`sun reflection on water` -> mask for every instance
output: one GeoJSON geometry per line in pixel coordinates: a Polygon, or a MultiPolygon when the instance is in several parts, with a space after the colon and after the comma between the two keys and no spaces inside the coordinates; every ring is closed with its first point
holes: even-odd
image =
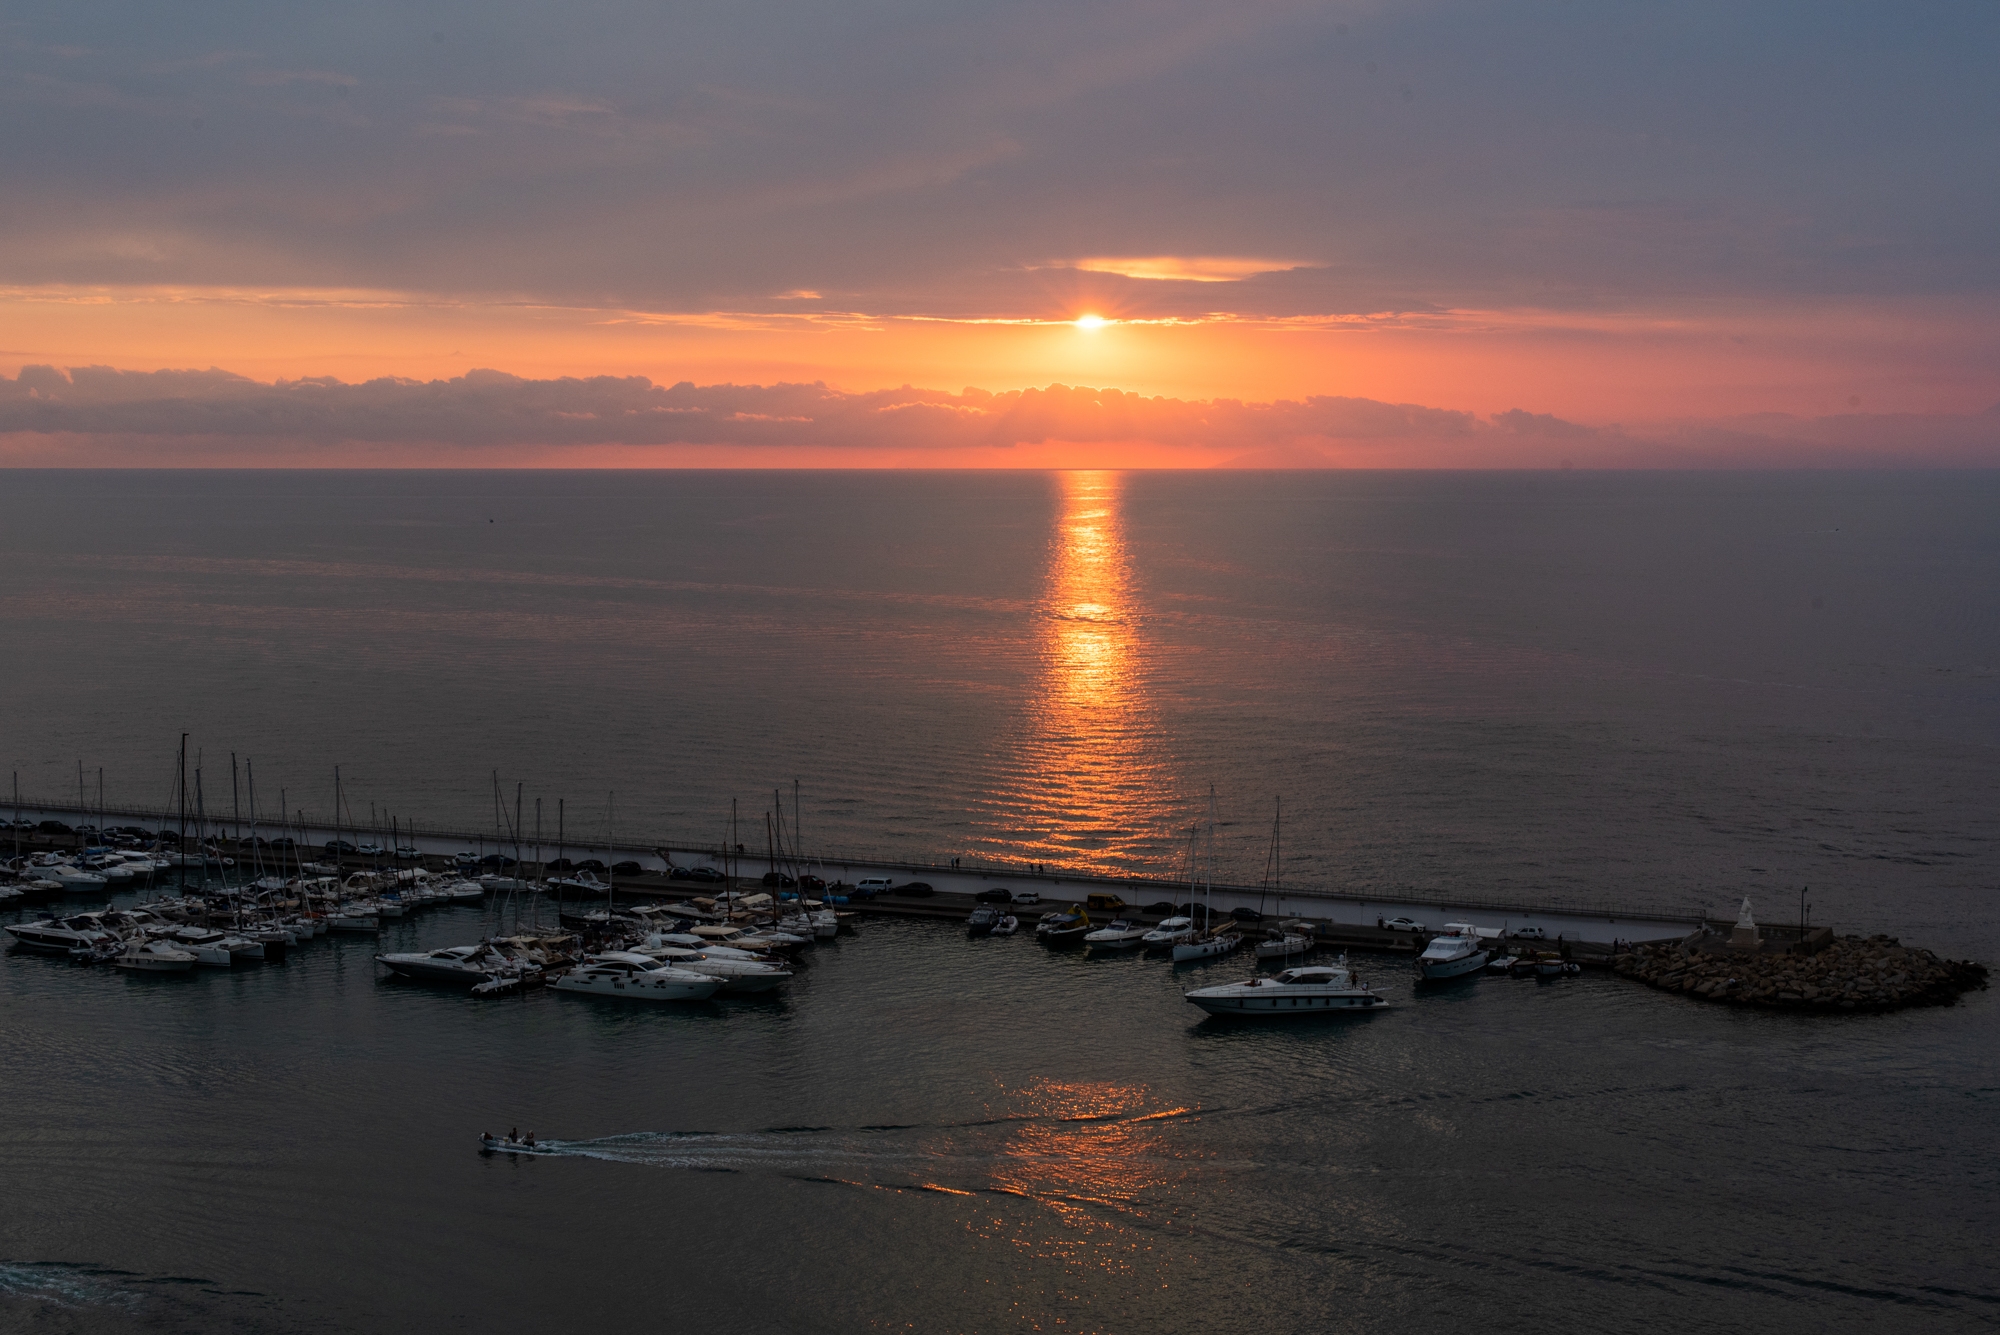
{"type": "Polygon", "coordinates": [[[1124,509],[1126,475],[1113,471],[1075,471],[1053,474],[1058,493],[1044,590],[1037,613],[1035,681],[1015,776],[1002,797],[1010,856],[1093,870],[1124,869],[1145,858],[1140,850],[1158,830],[1172,795],[1160,778],[1155,718],[1145,690],[1143,624],[1126,535],[1124,509]]]}

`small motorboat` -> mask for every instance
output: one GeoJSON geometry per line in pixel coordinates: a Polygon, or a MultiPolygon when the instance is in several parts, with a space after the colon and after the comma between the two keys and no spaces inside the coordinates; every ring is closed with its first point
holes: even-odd
{"type": "Polygon", "coordinates": [[[1284,970],[1277,975],[1185,992],[1184,999],[1212,1015],[1251,1018],[1271,1018],[1318,1014],[1365,1014],[1386,1008],[1390,1003],[1356,979],[1344,962],[1334,965],[1302,966],[1284,970]]]}
{"type": "Polygon", "coordinates": [[[191,972],[198,961],[195,954],[162,941],[134,939],[127,941],[123,950],[112,958],[111,962],[118,968],[136,972],[191,972]]]}
{"type": "Polygon", "coordinates": [[[1057,947],[1079,944],[1092,929],[1087,912],[1081,910],[1065,911],[1057,910],[1044,914],[1036,927],[1036,938],[1045,945],[1057,947]]]}
{"type": "Polygon", "coordinates": [[[968,917],[967,922],[968,936],[975,938],[990,935],[1001,916],[997,909],[983,906],[974,909],[968,917]]]}
{"type": "Polygon", "coordinates": [[[1087,945],[1096,949],[1126,949],[1140,946],[1150,931],[1142,924],[1121,918],[1113,921],[1107,926],[1088,933],[1083,938],[1087,945]]]}
{"type": "Polygon", "coordinates": [[[485,1154],[502,1153],[520,1155],[553,1154],[555,1150],[538,1144],[531,1131],[526,1136],[517,1138],[513,1136],[499,1137],[483,1133],[480,1139],[480,1153],[485,1154]]]}
{"type": "Polygon", "coordinates": [[[1460,977],[1484,970],[1491,953],[1470,924],[1447,923],[1443,933],[1430,941],[1415,963],[1415,971],[1419,980],[1434,981],[1460,977]]]}
{"type": "Polygon", "coordinates": [[[1184,915],[1168,917],[1141,938],[1142,944],[1148,951],[1163,951],[1193,938],[1196,930],[1192,918],[1184,915]]]}
{"type": "Polygon", "coordinates": [[[1511,956],[1504,953],[1495,953],[1489,959],[1485,967],[1485,972],[1497,974],[1510,974],[1514,962],[1511,956]]]}
{"type": "Polygon", "coordinates": [[[996,937],[1003,936],[1011,936],[1017,933],[1019,926],[1019,919],[1013,914],[1000,914],[987,935],[996,937]]]}
{"type": "Polygon", "coordinates": [[[1299,920],[1283,923],[1279,928],[1268,931],[1265,939],[1255,942],[1254,953],[1258,959],[1287,958],[1309,954],[1318,943],[1309,925],[1299,920]]]}

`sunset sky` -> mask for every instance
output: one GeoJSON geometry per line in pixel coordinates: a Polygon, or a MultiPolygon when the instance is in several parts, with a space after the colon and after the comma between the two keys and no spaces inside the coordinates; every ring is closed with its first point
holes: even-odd
{"type": "Polygon", "coordinates": [[[1211,3],[772,4],[18,5],[1,24],[0,464],[1246,465],[1503,466],[2000,464],[2000,7],[1958,4],[1211,3]]]}

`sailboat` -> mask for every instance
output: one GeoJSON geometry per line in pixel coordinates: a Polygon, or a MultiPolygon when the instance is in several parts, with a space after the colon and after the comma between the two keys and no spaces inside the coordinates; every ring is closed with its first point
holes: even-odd
{"type": "MultiPolygon", "coordinates": [[[[1314,949],[1317,940],[1307,924],[1294,919],[1268,931],[1265,939],[1254,944],[1254,953],[1259,959],[1286,958],[1305,955],[1314,949]]],[[[1276,894],[1277,914],[1282,920],[1281,797],[1275,810],[1270,850],[1267,855],[1265,885],[1276,894]]],[[[1263,897],[1260,893],[1260,912],[1263,897]]]]}
{"type": "Polygon", "coordinates": [[[1207,824],[1207,840],[1204,859],[1204,909],[1202,930],[1188,940],[1175,945],[1171,951],[1174,963],[1190,962],[1219,957],[1231,953],[1242,945],[1242,938],[1232,927],[1227,930],[1216,927],[1212,903],[1213,868],[1216,820],[1214,790],[1211,786],[1207,824]]]}

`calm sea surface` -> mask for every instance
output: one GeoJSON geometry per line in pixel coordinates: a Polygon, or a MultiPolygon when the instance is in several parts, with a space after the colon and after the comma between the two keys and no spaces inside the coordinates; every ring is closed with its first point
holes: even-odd
{"type": "MultiPolygon", "coordinates": [[[[1753,901],[1782,920],[1808,885],[1816,918],[1991,962],[2000,951],[2000,479],[1978,475],[799,474],[189,474],[0,472],[0,759],[33,797],[104,791],[108,802],[165,803],[179,734],[191,732],[212,812],[230,802],[230,754],[254,764],[260,808],[329,816],[336,763],[355,814],[490,829],[494,782],[565,811],[571,841],[601,837],[612,792],[620,835],[720,840],[735,798],[748,831],[797,779],[805,845],[822,852],[1174,872],[1212,785],[1223,821],[1220,875],[1256,882],[1281,797],[1288,883],[1691,909],[1753,901]]],[[[1547,985],[1484,979],[1417,996],[1396,958],[1362,961],[1398,1006],[1366,1021],[1257,1029],[1201,1023],[1178,991],[1250,969],[1052,955],[1024,940],[971,943],[945,926],[877,923],[820,948],[783,1000],[641,1012],[550,994],[492,1003],[377,978],[372,943],[320,939],[283,964],[152,980],[24,956],[0,958],[0,1327],[60,1330],[536,1330],[909,1331],[1978,1330],[2000,1327],[2000,1026],[1992,993],[1946,1010],[1817,1021],[1721,1010],[1593,977],[1547,985]],[[471,1137],[516,1124],[555,1138],[565,1153],[524,1163],[479,1159],[471,1137]]],[[[458,908],[392,926],[390,948],[473,941],[493,920],[458,908]]]]}

